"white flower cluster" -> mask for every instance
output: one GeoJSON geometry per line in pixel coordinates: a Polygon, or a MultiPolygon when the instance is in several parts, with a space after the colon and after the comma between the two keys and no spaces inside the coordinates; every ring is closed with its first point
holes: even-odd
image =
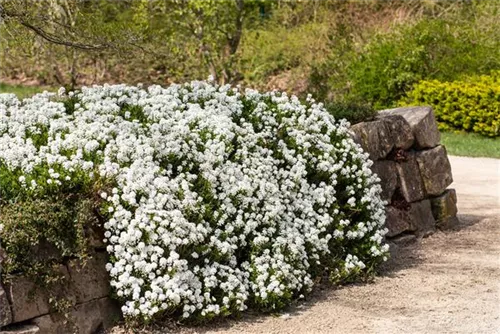
{"type": "Polygon", "coordinates": [[[85,87],[79,92],[44,93],[19,102],[13,95],[0,95],[0,166],[15,176],[19,187],[34,196],[45,192],[91,185],[98,189],[106,214],[105,235],[112,261],[108,265],[112,285],[124,303],[122,309],[125,316],[146,319],[167,314],[176,314],[183,318],[225,315],[244,310],[248,307],[275,309],[310,290],[316,277],[326,272],[336,273],[338,280],[348,276],[353,268],[363,269],[383,260],[388,246],[383,244],[384,204],[380,198],[381,189],[377,178],[370,170],[371,163],[361,149],[348,135],[348,122],[336,122],[321,105],[309,99],[302,104],[297,97],[275,92],[263,94],[253,90],[240,91],[228,86],[217,86],[205,81],[166,87],[153,86],[146,89],[122,85],[85,87]]]}

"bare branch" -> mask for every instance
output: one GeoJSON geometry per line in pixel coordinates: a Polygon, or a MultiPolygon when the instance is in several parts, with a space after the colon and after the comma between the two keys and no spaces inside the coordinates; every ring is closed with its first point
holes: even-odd
{"type": "Polygon", "coordinates": [[[112,45],[107,43],[105,44],[100,44],[96,45],[80,43],[72,41],[64,40],[49,32],[40,27],[33,25],[20,14],[6,11],[1,5],[0,7],[0,18],[5,19],[3,20],[11,19],[15,20],[21,24],[21,25],[30,30],[42,38],[54,44],[61,45],[83,50],[101,50],[113,47],[112,45]]]}

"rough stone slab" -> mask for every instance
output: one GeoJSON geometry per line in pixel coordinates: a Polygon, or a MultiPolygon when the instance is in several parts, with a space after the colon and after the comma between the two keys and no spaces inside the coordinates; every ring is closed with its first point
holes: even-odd
{"type": "Polygon", "coordinates": [[[425,197],[425,190],[423,182],[417,161],[414,153],[408,153],[406,161],[397,162],[396,166],[399,180],[400,189],[402,194],[404,198],[407,202],[413,202],[421,200],[425,197]]]}
{"type": "Polygon", "coordinates": [[[371,169],[381,180],[382,192],[381,196],[383,200],[390,201],[398,185],[398,178],[396,164],[394,161],[384,160],[378,160],[380,161],[375,161],[371,168],[371,169]]]}
{"type": "Polygon", "coordinates": [[[55,314],[47,315],[33,319],[32,322],[36,324],[40,329],[40,334],[64,334],[68,333],[89,334],[93,334],[99,331],[113,326],[117,321],[121,319],[121,313],[118,305],[109,298],[102,298],[96,300],[76,305],[69,314],[67,320],[64,316],[55,314]]]}
{"type": "Polygon", "coordinates": [[[435,232],[436,228],[436,222],[432,213],[432,210],[430,200],[427,199],[417,202],[411,204],[409,212],[411,218],[412,224],[412,228],[416,231],[419,236],[427,236],[435,232]]]}
{"type": "Polygon", "coordinates": [[[17,276],[13,277],[9,277],[9,281],[5,285],[5,289],[11,302],[12,320],[14,322],[20,322],[26,320],[45,314],[49,312],[49,306],[48,297],[45,292],[36,287],[35,283],[23,276],[17,276]]]}
{"type": "Polygon", "coordinates": [[[108,258],[105,252],[93,254],[83,266],[79,261],[75,260],[69,262],[68,267],[70,278],[70,287],[75,295],[77,304],[91,300],[104,297],[109,296],[110,292],[109,275],[105,268],[108,258]]]}
{"type": "MultiPolygon", "coordinates": [[[[59,314],[49,314],[33,319],[32,321],[39,329],[39,334],[55,334],[76,333],[80,333],[75,325],[70,320],[66,319],[63,315],[59,314]]],[[[89,319],[89,323],[90,321],[93,319],[89,319]]]]}
{"type": "Polygon", "coordinates": [[[407,121],[411,128],[415,139],[415,147],[418,149],[431,148],[437,146],[440,141],[440,135],[434,115],[433,111],[431,107],[404,107],[402,108],[389,109],[380,111],[378,115],[381,117],[398,115],[403,117],[407,121]]]}
{"type": "Polygon", "coordinates": [[[106,246],[106,245],[103,240],[104,240],[104,230],[103,226],[92,225],[85,228],[85,234],[88,241],[89,242],[89,246],[95,249],[104,250],[105,250],[106,246]]]}
{"type": "Polygon", "coordinates": [[[418,163],[420,172],[424,185],[425,190],[428,195],[435,196],[440,196],[453,181],[450,163],[448,159],[446,149],[441,145],[432,149],[421,151],[416,153],[416,159],[418,163]]]}
{"type": "Polygon", "coordinates": [[[0,329],[0,334],[40,334],[40,330],[37,325],[29,324],[15,324],[17,325],[12,325],[2,329],[0,329]]]}
{"type": "MultiPolygon", "coordinates": [[[[5,288],[8,298],[11,302],[12,322],[16,323],[49,313],[50,309],[49,296],[46,290],[39,286],[29,278],[21,275],[10,276],[6,281],[5,288]]],[[[56,297],[62,296],[74,305],[75,297],[68,288],[69,274],[65,266],[60,265],[59,272],[66,278],[51,289],[58,295],[56,297]]]]}
{"type": "Polygon", "coordinates": [[[390,206],[386,206],[386,226],[388,230],[387,237],[391,238],[406,232],[415,231],[416,227],[415,227],[409,210],[403,210],[390,206]]]}
{"type": "Polygon", "coordinates": [[[405,118],[399,115],[382,115],[378,117],[378,118],[385,122],[388,130],[389,130],[390,139],[392,142],[395,148],[406,150],[412,147],[414,143],[415,139],[411,128],[409,124],[405,119],[405,118]]]}
{"type": "Polygon", "coordinates": [[[431,199],[431,203],[433,215],[436,221],[437,227],[441,229],[447,229],[452,228],[457,225],[459,221],[457,217],[457,200],[456,193],[454,189],[447,189],[442,195],[431,199]]]}
{"type": "Polygon", "coordinates": [[[6,292],[5,291],[1,285],[0,286],[0,328],[9,324],[12,322],[12,315],[9,301],[8,301],[6,292]]]}
{"type": "Polygon", "coordinates": [[[386,157],[395,145],[392,143],[386,122],[379,120],[369,122],[364,122],[353,125],[350,129],[353,134],[353,139],[362,146],[363,150],[369,154],[371,160],[377,160],[386,157]]]}
{"type": "Polygon", "coordinates": [[[52,243],[48,242],[45,240],[41,240],[38,244],[31,246],[31,252],[33,260],[42,261],[47,261],[54,260],[58,263],[62,262],[63,256],[56,246],[52,243]]]}

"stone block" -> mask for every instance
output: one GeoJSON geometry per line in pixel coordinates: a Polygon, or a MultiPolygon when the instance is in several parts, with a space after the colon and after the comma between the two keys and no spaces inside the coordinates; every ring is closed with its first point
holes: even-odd
{"type": "Polygon", "coordinates": [[[68,263],[68,267],[70,278],[70,286],[76,298],[76,303],[80,303],[99,298],[108,296],[110,292],[109,276],[105,267],[108,260],[107,254],[103,252],[99,252],[92,255],[92,257],[86,261],[84,265],[79,261],[73,260],[68,263]]]}
{"type": "Polygon", "coordinates": [[[401,161],[396,163],[397,172],[398,176],[401,193],[407,202],[413,202],[421,200],[425,197],[425,190],[418,163],[414,153],[409,152],[406,158],[406,161],[401,161]]]}
{"type": "Polygon", "coordinates": [[[432,208],[432,212],[435,219],[437,227],[441,229],[446,229],[451,228],[455,226],[459,223],[457,216],[457,200],[456,193],[454,189],[447,189],[442,195],[434,198],[430,199],[432,208]]]}
{"type": "Polygon", "coordinates": [[[40,328],[40,334],[65,334],[69,333],[88,334],[92,334],[113,326],[117,321],[121,319],[121,314],[120,309],[117,303],[106,297],[99,299],[76,305],[68,314],[67,318],[59,314],[53,314],[47,315],[33,319],[32,322],[40,328]]]}
{"type": "Polygon", "coordinates": [[[413,132],[409,124],[405,119],[405,118],[399,115],[382,115],[378,117],[378,118],[385,122],[389,133],[390,139],[396,149],[397,148],[407,150],[413,146],[414,142],[414,137],[413,132]]]}
{"type": "Polygon", "coordinates": [[[0,329],[0,334],[40,334],[40,330],[39,330],[38,326],[31,324],[14,324],[16,325],[12,325],[5,328],[0,329]]]}
{"type": "MultiPolygon", "coordinates": [[[[49,313],[50,309],[50,305],[49,300],[51,296],[45,287],[41,287],[30,278],[20,275],[7,277],[5,286],[5,290],[11,303],[12,322],[16,323],[49,313]]],[[[68,284],[69,278],[69,274],[65,266],[59,265],[59,275],[65,276],[58,283],[50,288],[55,298],[63,297],[68,301],[73,304],[75,303],[75,298],[72,294],[68,284]]]]}
{"type": "Polygon", "coordinates": [[[447,156],[446,149],[441,145],[432,149],[421,151],[416,153],[416,159],[418,163],[420,172],[426,193],[427,194],[433,196],[441,195],[445,190],[453,181],[451,170],[451,166],[447,156]]]}
{"type": "Polygon", "coordinates": [[[436,228],[436,222],[432,213],[432,210],[430,200],[426,199],[418,202],[411,203],[409,212],[410,216],[412,229],[416,230],[416,233],[420,236],[427,236],[435,232],[436,228]]]}
{"type": "Polygon", "coordinates": [[[418,149],[431,148],[437,146],[440,141],[440,135],[434,115],[433,111],[431,107],[402,107],[404,108],[399,108],[383,110],[378,113],[379,117],[395,116],[396,115],[402,116],[409,124],[415,139],[415,147],[418,149]]]}
{"type": "Polygon", "coordinates": [[[386,206],[386,226],[388,230],[387,237],[391,238],[401,234],[405,232],[415,231],[416,227],[415,227],[409,210],[404,210],[391,206],[386,206]]]}
{"type": "Polygon", "coordinates": [[[383,200],[390,201],[398,185],[398,180],[396,164],[394,161],[384,160],[378,160],[380,161],[375,161],[371,168],[374,173],[378,175],[381,180],[382,192],[381,196],[383,200]]]}
{"type": "Polygon", "coordinates": [[[0,286],[0,328],[9,324],[12,322],[12,315],[9,301],[8,301],[6,292],[5,291],[1,285],[0,286]]]}
{"type": "Polygon", "coordinates": [[[39,330],[38,334],[80,334],[74,326],[70,321],[60,314],[46,314],[46,315],[30,320],[39,330]]]}
{"type": "Polygon", "coordinates": [[[45,240],[41,240],[38,244],[32,246],[31,248],[32,260],[37,261],[43,262],[53,260],[57,261],[58,263],[62,261],[63,256],[59,249],[52,243],[45,240]]]}
{"type": "Polygon", "coordinates": [[[22,276],[14,276],[9,277],[5,285],[5,289],[11,302],[12,322],[19,322],[33,318],[48,313],[50,308],[49,305],[49,298],[45,291],[45,290],[38,288],[34,282],[26,277],[22,276]]]}
{"type": "Polygon", "coordinates": [[[104,240],[104,230],[103,226],[93,225],[85,227],[85,233],[86,237],[89,242],[89,246],[92,248],[101,250],[105,250],[106,246],[106,245],[103,240],[104,240]]]}
{"type": "Polygon", "coordinates": [[[386,122],[379,120],[368,122],[364,122],[353,125],[350,129],[353,134],[353,138],[363,149],[366,152],[370,155],[370,159],[377,160],[386,157],[393,148],[394,146],[390,138],[389,131],[386,122]]]}
{"type": "Polygon", "coordinates": [[[427,236],[436,230],[436,223],[432,211],[430,200],[426,199],[421,201],[410,203],[409,207],[405,208],[399,208],[392,206],[386,206],[386,226],[388,230],[387,237],[390,238],[398,237],[405,234],[414,233],[419,236],[427,236]]]}

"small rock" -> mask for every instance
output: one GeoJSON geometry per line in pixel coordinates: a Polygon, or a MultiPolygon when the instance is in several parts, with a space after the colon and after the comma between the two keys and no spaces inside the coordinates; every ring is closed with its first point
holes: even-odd
{"type": "Polygon", "coordinates": [[[391,243],[393,243],[397,245],[398,246],[406,246],[410,244],[415,242],[417,239],[417,237],[415,235],[411,234],[404,234],[391,239],[391,243]]]}
{"type": "Polygon", "coordinates": [[[431,107],[402,107],[404,108],[399,108],[383,110],[378,113],[379,117],[384,117],[398,115],[403,117],[407,121],[411,128],[415,141],[415,146],[417,149],[430,148],[437,146],[440,141],[440,135],[434,115],[433,111],[431,107]]]}
{"type": "Polygon", "coordinates": [[[451,184],[453,180],[451,170],[451,166],[447,156],[446,149],[441,145],[432,149],[421,151],[416,153],[416,159],[418,163],[420,172],[426,193],[432,196],[437,196],[443,193],[447,187],[451,184]]]}

